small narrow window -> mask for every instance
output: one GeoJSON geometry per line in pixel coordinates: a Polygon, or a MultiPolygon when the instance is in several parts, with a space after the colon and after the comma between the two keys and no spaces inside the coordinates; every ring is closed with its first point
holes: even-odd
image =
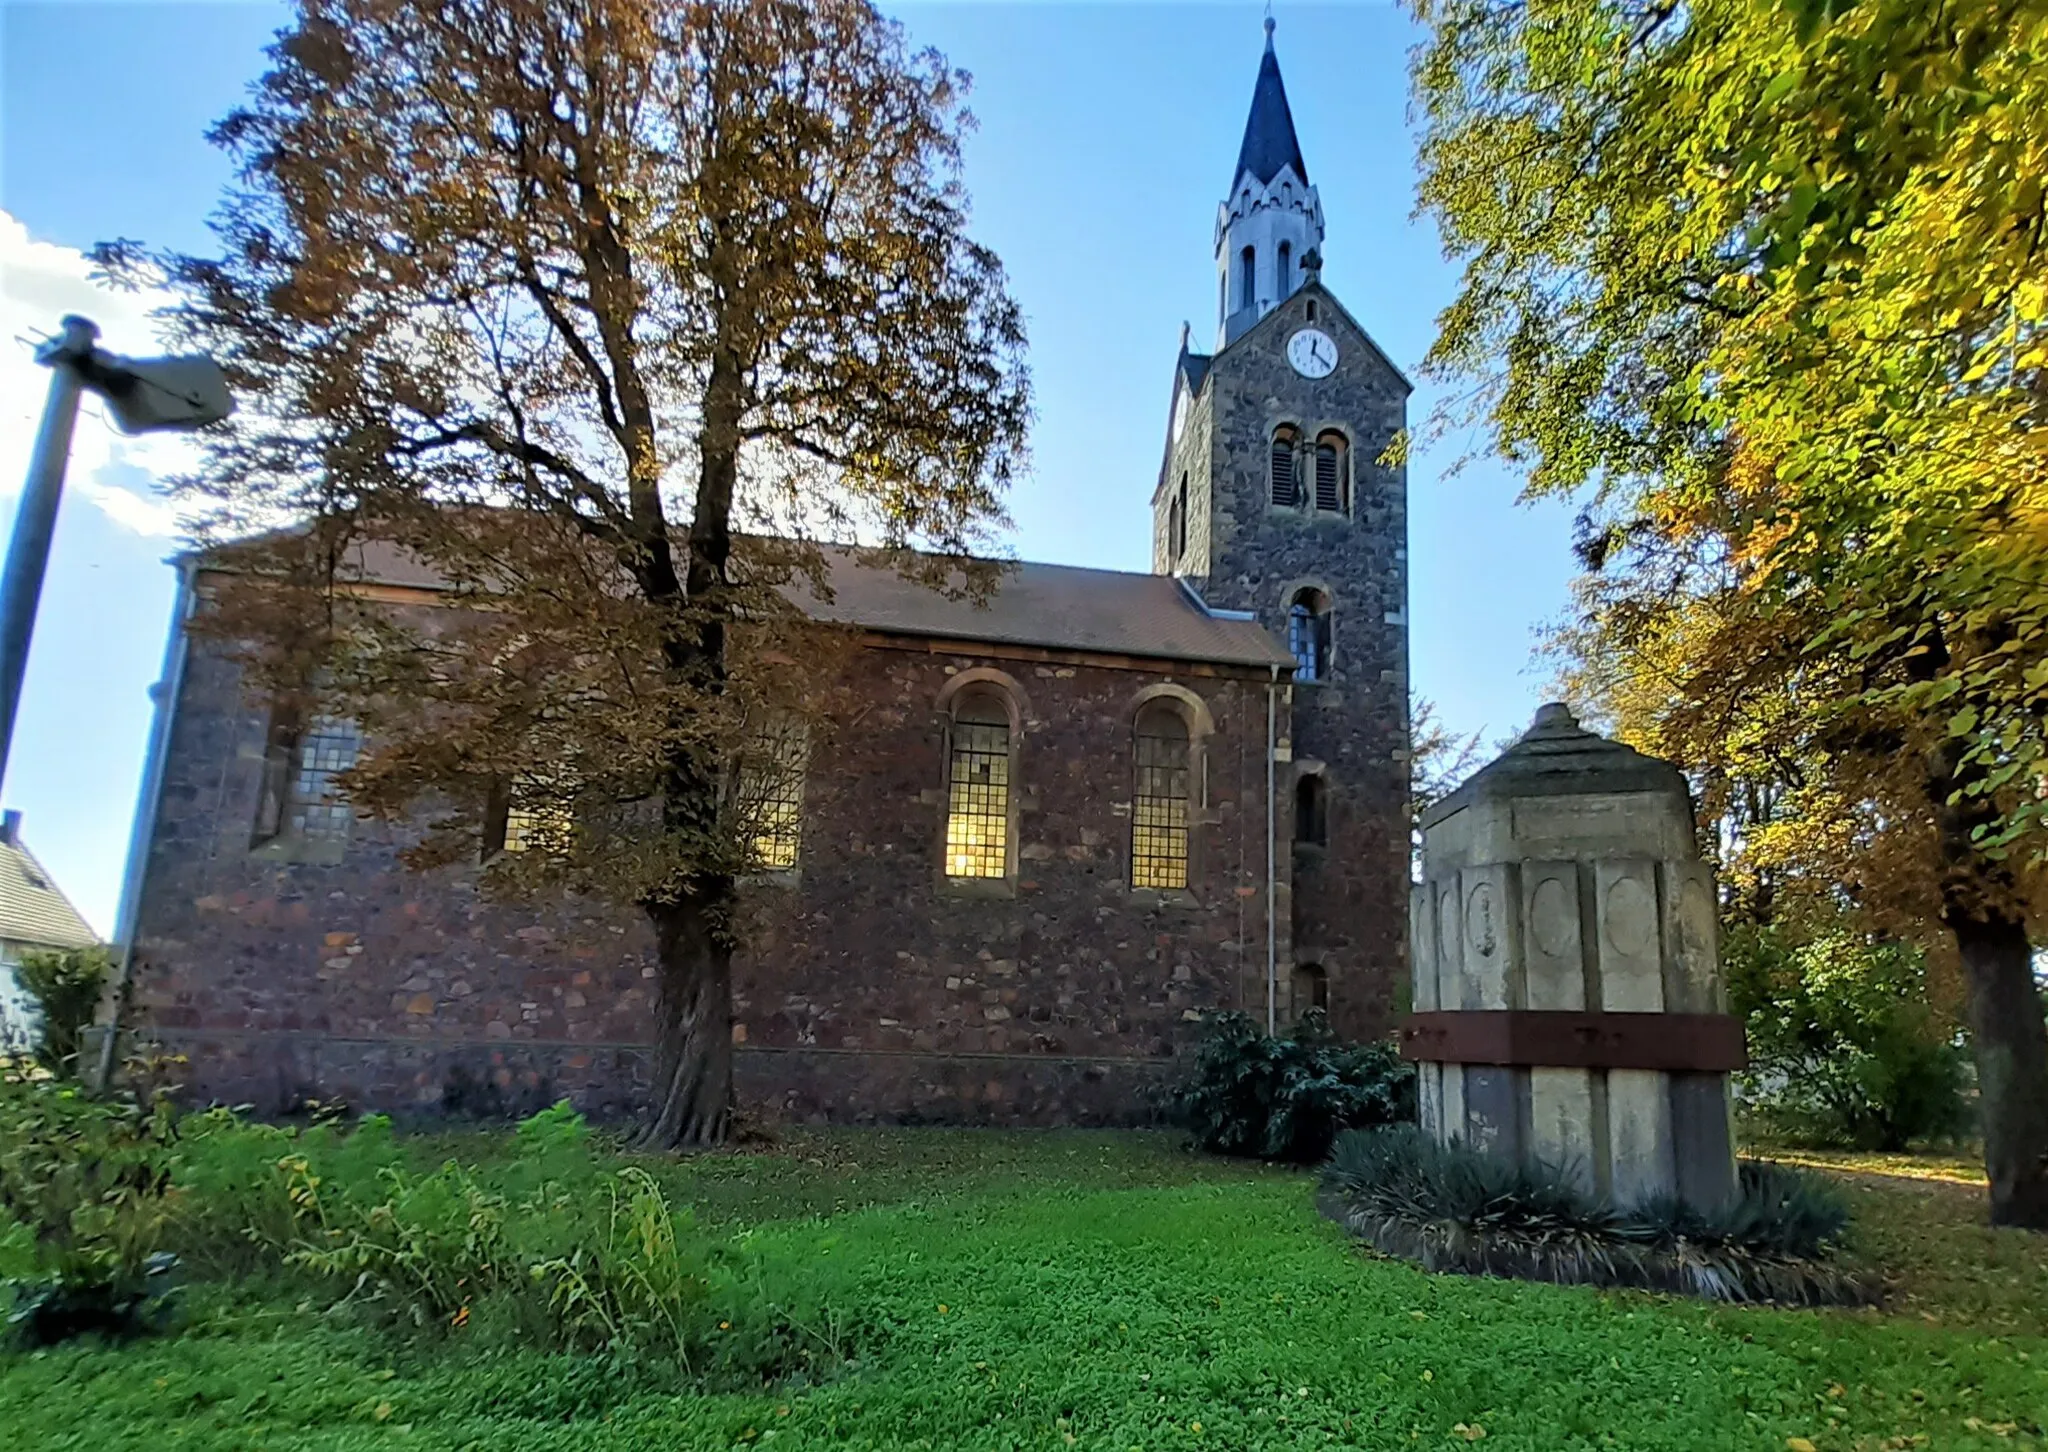
{"type": "Polygon", "coordinates": [[[1002,702],[986,691],[966,695],[956,709],[951,728],[948,810],[945,849],[945,875],[962,879],[1002,878],[1008,875],[1011,762],[1011,733],[1009,715],[1002,702]]]}
{"type": "Polygon", "coordinates": [[[1132,819],[1132,885],[1137,888],[1178,889],[1187,887],[1190,772],[1190,745],[1187,724],[1177,709],[1155,702],[1139,714],[1134,733],[1134,789],[1132,819]]]}
{"type": "Polygon", "coordinates": [[[1310,773],[1303,776],[1297,781],[1294,841],[1300,845],[1322,846],[1327,844],[1327,825],[1325,784],[1321,773],[1310,773]]]}
{"type": "Polygon", "coordinates": [[[1305,303],[1306,321],[1312,323],[1317,322],[1318,312],[1317,301],[1313,298],[1309,298],[1305,303]]]}
{"type": "Polygon", "coordinates": [[[1328,431],[1318,437],[1315,450],[1315,501],[1318,511],[1348,513],[1348,440],[1340,432],[1328,431]]]}
{"type": "Polygon", "coordinates": [[[1293,975],[1295,1005],[1297,1013],[1313,1010],[1327,1013],[1329,1005],[1328,975],[1321,965],[1313,963],[1296,964],[1293,975]]]}
{"type": "Polygon", "coordinates": [[[361,741],[355,723],[344,718],[321,715],[299,736],[293,758],[284,828],[293,835],[304,839],[335,840],[346,837],[353,814],[337,784],[337,778],[354,765],[361,741]]]}
{"type": "Polygon", "coordinates": [[[1290,291],[1290,266],[1291,248],[1289,242],[1283,241],[1278,246],[1276,265],[1276,298],[1284,299],[1290,291]]]}
{"type": "Polygon", "coordinates": [[[1256,303],[1256,267],[1255,248],[1248,246],[1241,251],[1241,309],[1254,307],[1256,303]]]}
{"type": "Polygon", "coordinates": [[[1313,589],[1304,589],[1297,593],[1289,607],[1289,647],[1297,662],[1295,677],[1296,681],[1321,681],[1329,676],[1331,649],[1331,617],[1328,597],[1313,589]]]}
{"type": "Polygon", "coordinates": [[[1298,502],[1297,468],[1298,435],[1292,427],[1283,425],[1276,429],[1272,437],[1269,460],[1269,496],[1273,506],[1294,507],[1298,502]]]}
{"type": "Polygon", "coordinates": [[[781,721],[756,732],[743,753],[737,786],[738,823],[749,867],[757,871],[789,870],[797,865],[802,835],[802,807],[809,744],[800,722],[781,721]]]}
{"type": "Polygon", "coordinates": [[[1184,472],[1180,481],[1173,514],[1174,526],[1172,545],[1174,562],[1178,564],[1186,555],[1188,536],[1188,477],[1184,472]]]}

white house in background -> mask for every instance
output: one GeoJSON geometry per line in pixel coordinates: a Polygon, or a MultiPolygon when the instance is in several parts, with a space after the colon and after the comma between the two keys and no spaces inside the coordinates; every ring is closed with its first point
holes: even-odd
{"type": "Polygon", "coordinates": [[[0,816],[0,1050],[26,1048],[35,1028],[36,1006],[19,982],[15,967],[25,951],[90,946],[99,938],[21,840],[21,813],[10,810],[0,816]]]}

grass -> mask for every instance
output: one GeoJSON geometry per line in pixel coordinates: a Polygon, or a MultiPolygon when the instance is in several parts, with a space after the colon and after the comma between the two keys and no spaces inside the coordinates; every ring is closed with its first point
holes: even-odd
{"type": "MultiPolygon", "coordinates": [[[[1428,1275],[1362,1252],[1313,1212],[1309,1177],[1196,1158],[1156,1135],[874,1131],[792,1134],[776,1148],[659,1165],[666,1187],[773,1267],[805,1275],[840,1319],[816,1329],[855,1352],[841,1374],[819,1385],[706,1395],[613,1361],[391,1335],[264,1286],[195,1287],[182,1333],[121,1348],[81,1346],[0,1359],[0,1441],[22,1449],[491,1449],[872,1448],[1301,1449],[1331,1447],[1734,1449],[2040,1446],[2048,1409],[2048,1239],[1986,1230],[1968,1187],[1841,1166],[1863,1217],[1859,1252],[1897,1261],[1898,1298],[1887,1312],[1732,1310],[1647,1296],[1428,1275]]],[[[422,1155],[495,1153],[496,1142],[441,1136],[419,1142],[422,1155]]]]}

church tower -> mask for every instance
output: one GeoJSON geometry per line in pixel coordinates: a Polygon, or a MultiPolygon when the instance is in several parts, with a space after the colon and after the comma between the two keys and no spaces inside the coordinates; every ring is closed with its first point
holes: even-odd
{"type": "Polygon", "coordinates": [[[1387,1031],[1406,977],[1409,837],[1408,661],[1405,467],[1385,457],[1406,426],[1408,382],[1323,282],[1324,218],[1296,134],[1267,19],[1266,39],[1235,171],[1217,215],[1218,330],[1215,354],[1196,353],[1185,329],[1173,377],[1168,438],[1154,499],[1154,571],[1179,576],[1213,610],[1249,611],[1290,647],[1297,661],[1292,684],[1281,683],[1287,734],[1276,770],[1279,794],[1280,1000],[1282,1019],[1325,1003],[1338,1030],[1355,1038],[1387,1031]]]}

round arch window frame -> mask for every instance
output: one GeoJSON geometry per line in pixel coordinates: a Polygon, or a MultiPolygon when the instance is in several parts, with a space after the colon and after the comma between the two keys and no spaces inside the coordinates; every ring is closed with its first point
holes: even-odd
{"type": "Polygon", "coordinates": [[[1179,715],[1188,737],[1188,781],[1186,886],[1177,889],[1134,886],[1131,833],[1125,833],[1121,866],[1124,888],[1138,901],[1199,901],[1195,885],[1201,881],[1208,849],[1206,828],[1216,821],[1210,793],[1210,743],[1216,732],[1214,715],[1205,699],[1189,688],[1173,682],[1159,682],[1136,691],[1127,701],[1124,717],[1127,744],[1126,773],[1135,810],[1136,761],[1135,754],[1139,723],[1148,712],[1165,707],[1179,715]]]}
{"type": "Polygon", "coordinates": [[[1020,828],[1025,796],[1022,783],[1023,740],[1027,721],[1031,718],[1028,694],[1013,676],[995,668],[980,667],[962,671],[948,678],[933,704],[940,723],[939,785],[934,858],[935,878],[940,892],[957,896],[1011,896],[1015,895],[1020,859],[1020,828]],[[1000,703],[1008,724],[1008,778],[1005,808],[1005,859],[1003,876],[977,877],[952,876],[948,871],[947,849],[952,808],[952,780],[956,726],[963,703],[984,697],[1000,703]]]}

